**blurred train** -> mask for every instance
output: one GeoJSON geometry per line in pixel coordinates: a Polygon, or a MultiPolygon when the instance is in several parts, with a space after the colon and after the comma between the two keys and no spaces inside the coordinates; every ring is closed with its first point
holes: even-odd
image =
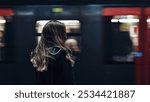
{"type": "Polygon", "coordinates": [[[0,84],[37,84],[36,72],[32,65],[30,61],[30,56],[31,52],[34,48],[40,38],[41,29],[46,22],[53,19],[59,20],[65,24],[68,37],[66,43],[69,46],[73,46],[73,52],[76,57],[76,63],[74,69],[75,76],[74,83],[77,85],[87,84],[92,85],[121,85],[150,84],[150,7],[129,6],[116,6],[94,5],[39,5],[25,5],[23,6],[0,7],[0,84]]]}

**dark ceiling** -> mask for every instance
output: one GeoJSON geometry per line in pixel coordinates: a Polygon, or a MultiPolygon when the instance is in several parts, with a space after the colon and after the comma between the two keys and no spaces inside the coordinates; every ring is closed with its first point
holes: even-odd
{"type": "Polygon", "coordinates": [[[44,4],[48,5],[53,4],[73,4],[71,5],[76,4],[150,4],[150,0],[0,0],[0,6],[3,5],[27,5],[32,4],[30,5],[35,4],[33,5],[44,4]]]}

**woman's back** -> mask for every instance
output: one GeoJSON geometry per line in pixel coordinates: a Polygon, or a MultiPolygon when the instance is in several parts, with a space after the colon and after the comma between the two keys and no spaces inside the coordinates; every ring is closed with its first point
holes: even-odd
{"type": "Polygon", "coordinates": [[[66,54],[68,53],[64,50],[58,47],[52,47],[48,50],[52,50],[51,51],[53,55],[52,58],[49,58],[48,69],[46,71],[42,72],[38,72],[38,84],[49,84],[58,85],[69,84],[73,84],[73,80],[72,69],[70,61],[66,59],[66,54]]]}

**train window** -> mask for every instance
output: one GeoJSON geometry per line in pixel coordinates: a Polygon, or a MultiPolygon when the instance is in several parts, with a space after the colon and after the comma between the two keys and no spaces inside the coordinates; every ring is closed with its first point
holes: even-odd
{"type": "Polygon", "coordinates": [[[4,55],[5,42],[4,39],[5,41],[4,37],[5,29],[5,25],[6,21],[4,17],[2,16],[0,16],[0,61],[4,61],[5,57],[4,59],[5,55],[4,57],[5,53],[4,55]]]}
{"type": "MultiPolygon", "coordinates": [[[[79,52],[81,48],[81,42],[80,27],[80,21],[78,20],[57,20],[65,24],[66,28],[66,32],[68,37],[65,43],[67,47],[68,47],[73,51],[75,52],[79,52]]],[[[40,34],[41,36],[43,26],[50,20],[39,20],[37,21],[36,22],[36,26],[35,30],[36,28],[37,38],[37,44],[40,40],[40,34]]]]}
{"type": "MultiPolygon", "coordinates": [[[[80,31],[80,22],[77,20],[57,20],[65,24],[66,28],[66,32],[69,33],[79,33],[80,31]]],[[[50,20],[38,20],[36,23],[36,27],[37,33],[41,33],[42,31],[43,26],[50,20]]]]}
{"type": "Polygon", "coordinates": [[[134,62],[135,52],[137,51],[138,43],[138,23],[139,21],[138,16],[132,15],[121,15],[117,16],[104,16],[104,40],[105,44],[104,49],[105,57],[104,57],[106,62],[114,63],[115,62],[134,62]]]}

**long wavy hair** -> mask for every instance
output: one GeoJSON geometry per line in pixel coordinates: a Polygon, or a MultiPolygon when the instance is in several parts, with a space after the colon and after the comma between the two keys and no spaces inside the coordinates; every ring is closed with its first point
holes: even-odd
{"type": "Polygon", "coordinates": [[[65,50],[67,54],[66,55],[66,59],[67,59],[71,62],[72,66],[74,63],[74,59],[72,55],[68,49],[69,48],[65,47],[65,41],[67,37],[66,36],[66,29],[64,23],[62,23],[56,20],[52,20],[45,24],[45,26],[43,28],[40,40],[35,49],[31,53],[31,61],[33,65],[33,66],[37,68],[37,71],[42,71],[40,72],[47,70],[48,68],[49,58],[52,58],[53,60],[53,55],[55,55],[51,52],[50,48],[54,47],[58,47],[63,50],[65,50]]]}

